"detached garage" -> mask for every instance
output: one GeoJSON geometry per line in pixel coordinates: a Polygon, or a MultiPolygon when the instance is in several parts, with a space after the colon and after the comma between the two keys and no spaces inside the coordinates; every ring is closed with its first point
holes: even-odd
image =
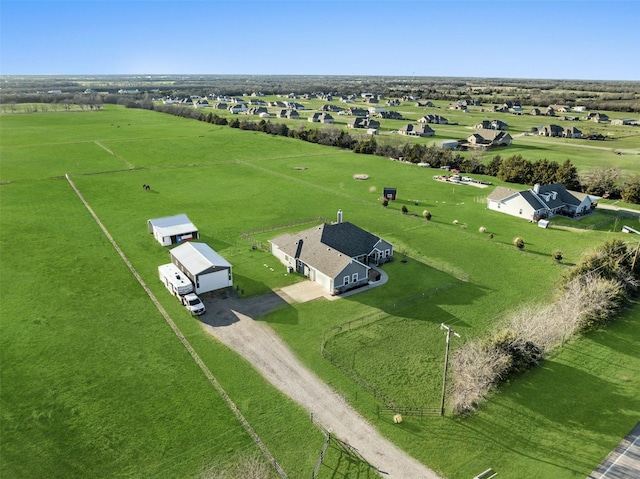
{"type": "Polygon", "coordinates": [[[188,242],[170,250],[171,260],[193,283],[197,294],[216,290],[232,286],[232,265],[205,243],[193,242],[188,242]]]}
{"type": "Polygon", "coordinates": [[[173,244],[177,244],[199,238],[198,230],[185,214],[182,214],[174,216],[147,220],[149,233],[153,234],[157,241],[163,246],[167,246],[173,244]]]}

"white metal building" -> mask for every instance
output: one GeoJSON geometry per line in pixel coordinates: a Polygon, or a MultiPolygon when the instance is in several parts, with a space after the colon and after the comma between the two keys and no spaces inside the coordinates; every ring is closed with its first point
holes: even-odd
{"type": "Polygon", "coordinates": [[[188,241],[199,238],[198,230],[185,214],[179,214],[174,216],[147,220],[149,233],[153,234],[155,239],[163,246],[181,243],[184,241],[188,241]]]}
{"type": "Polygon", "coordinates": [[[171,260],[193,283],[197,294],[233,286],[232,273],[232,265],[205,243],[193,242],[188,242],[174,248],[170,252],[171,260]]]}

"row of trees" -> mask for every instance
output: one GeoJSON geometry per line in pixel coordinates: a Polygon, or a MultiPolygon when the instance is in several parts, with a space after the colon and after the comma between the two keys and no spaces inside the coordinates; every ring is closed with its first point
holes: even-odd
{"type": "Polygon", "coordinates": [[[234,118],[230,121],[211,112],[206,113],[191,107],[170,105],[155,105],[149,100],[137,100],[128,99],[127,107],[144,108],[219,125],[228,125],[233,128],[262,132],[273,135],[284,136],[314,143],[348,149],[361,154],[368,154],[403,160],[407,162],[429,164],[432,168],[448,167],[466,174],[479,174],[497,177],[501,181],[527,185],[561,183],[571,190],[578,191],[613,199],[619,199],[631,203],[640,203],[640,176],[625,177],[619,169],[607,168],[595,169],[584,175],[580,176],[575,166],[568,159],[562,163],[545,159],[530,161],[518,154],[503,159],[500,155],[496,155],[487,162],[483,161],[482,154],[471,154],[465,157],[458,152],[410,142],[378,142],[374,136],[362,134],[351,134],[337,127],[325,126],[318,128],[307,128],[303,125],[291,128],[283,124],[262,119],[256,122],[249,118],[234,118]]]}
{"type": "Polygon", "coordinates": [[[639,252],[620,240],[612,240],[602,245],[588,255],[564,277],[557,297],[551,304],[526,306],[513,313],[503,324],[487,337],[466,343],[455,354],[452,367],[453,373],[451,401],[454,412],[458,414],[471,412],[479,406],[490,391],[502,382],[539,364],[549,352],[563,345],[570,338],[601,326],[614,319],[619,313],[621,308],[636,297],[640,286],[640,262],[636,262],[639,252]]]}

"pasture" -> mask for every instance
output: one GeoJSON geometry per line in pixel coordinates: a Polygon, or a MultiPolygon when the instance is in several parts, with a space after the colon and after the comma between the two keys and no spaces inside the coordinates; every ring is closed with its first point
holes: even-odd
{"type": "MultiPolygon", "coordinates": [[[[488,331],[519,304],[547,301],[554,293],[559,277],[586,251],[621,231],[615,213],[600,211],[584,229],[580,223],[544,228],[487,210],[485,198],[491,190],[433,181],[434,170],[255,132],[242,131],[146,111],[107,107],[103,111],[2,116],[0,149],[2,278],[2,475],[70,477],[127,475],[131,477],[196,477],[206,466],[229,464],[257,448],[180,344],[63,178],[69,175],[161,303],[291,478],[311,474],[324,439],[301,409],[273,389],[243,361],[206,335],[197,319],[190,318],[157,280],[157,266],[167,261],[167,252],[147,232],[146,219],[184,213],[200,228],[202,239],[233,264],[235,282],[249,297],[302,279],[287,273],[269,253],[252,249],[240,234],[268,228],[276,230],[255,235],[263,243],[296,221],[322,216],[333,220],[338,209],[352,222],[394,243],[397,261],[384,266],[390,279],[386,286],[333,302],[319,301],[282,308],[261,318],[273,327],[305,363],[397,444],[448,478],[464,478],[493,466],[504,477],[585,477],[633,425],[640,411],[636,390],[640,376],[638,308],[633,308],[622,321],[571,343],[537,370],[502,388],[481,411],[469,418],[408,418],[400,425],[376,413],[379,402],[363,384],[370,385],[403,406],[438,406],[444,344],[440,322],[453,326],[466,340],[488,331]],[[363,380],[357,383],[318,353],[327,330],[358,318],[378,319],[333,338],[326,346],[363,380]],[[383,208],[379,198],[384,186],[398,187],[398,200],[383,208]],[[523,252],[511,246],[516,235],[526,239],[523,252]],[[561,264],[551,258],[557,248],[565,255],[561,264]],[[425,208],[434,215],[429,223],[421,217],[425,208]],[[352,179],[361,172],[370,176],[365,182],[352,179]]],[[[354,472],[338,451],[330,449],[319,477],[346,477],[354,472]]]]}

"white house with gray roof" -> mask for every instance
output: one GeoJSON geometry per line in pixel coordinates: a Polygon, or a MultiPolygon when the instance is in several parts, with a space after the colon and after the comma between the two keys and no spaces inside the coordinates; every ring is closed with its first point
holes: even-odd
{"type": "Polygon", "coordinates": [[[499,186],[487,197],[487,204],[489,209],[533,221],[558,215],[573,217],[579,217],[591,213],[595,207],[595,202],[601,197],[568,190],[560,183],[541,186],[537,184],[532,188],[523,191],[499,186]]]}
{"type": "Polygon", "coordinates": [[[378,265],[393,259],[393,245],[386,241],[348,222],[339,222],[332,224],[323,224],[295,234],[284,234],[270,240],[272,252],[291,272],[295,271],[320,284],[329,291],[336,294],[367,284],[376,273],[369,265],[378,265]]]}

